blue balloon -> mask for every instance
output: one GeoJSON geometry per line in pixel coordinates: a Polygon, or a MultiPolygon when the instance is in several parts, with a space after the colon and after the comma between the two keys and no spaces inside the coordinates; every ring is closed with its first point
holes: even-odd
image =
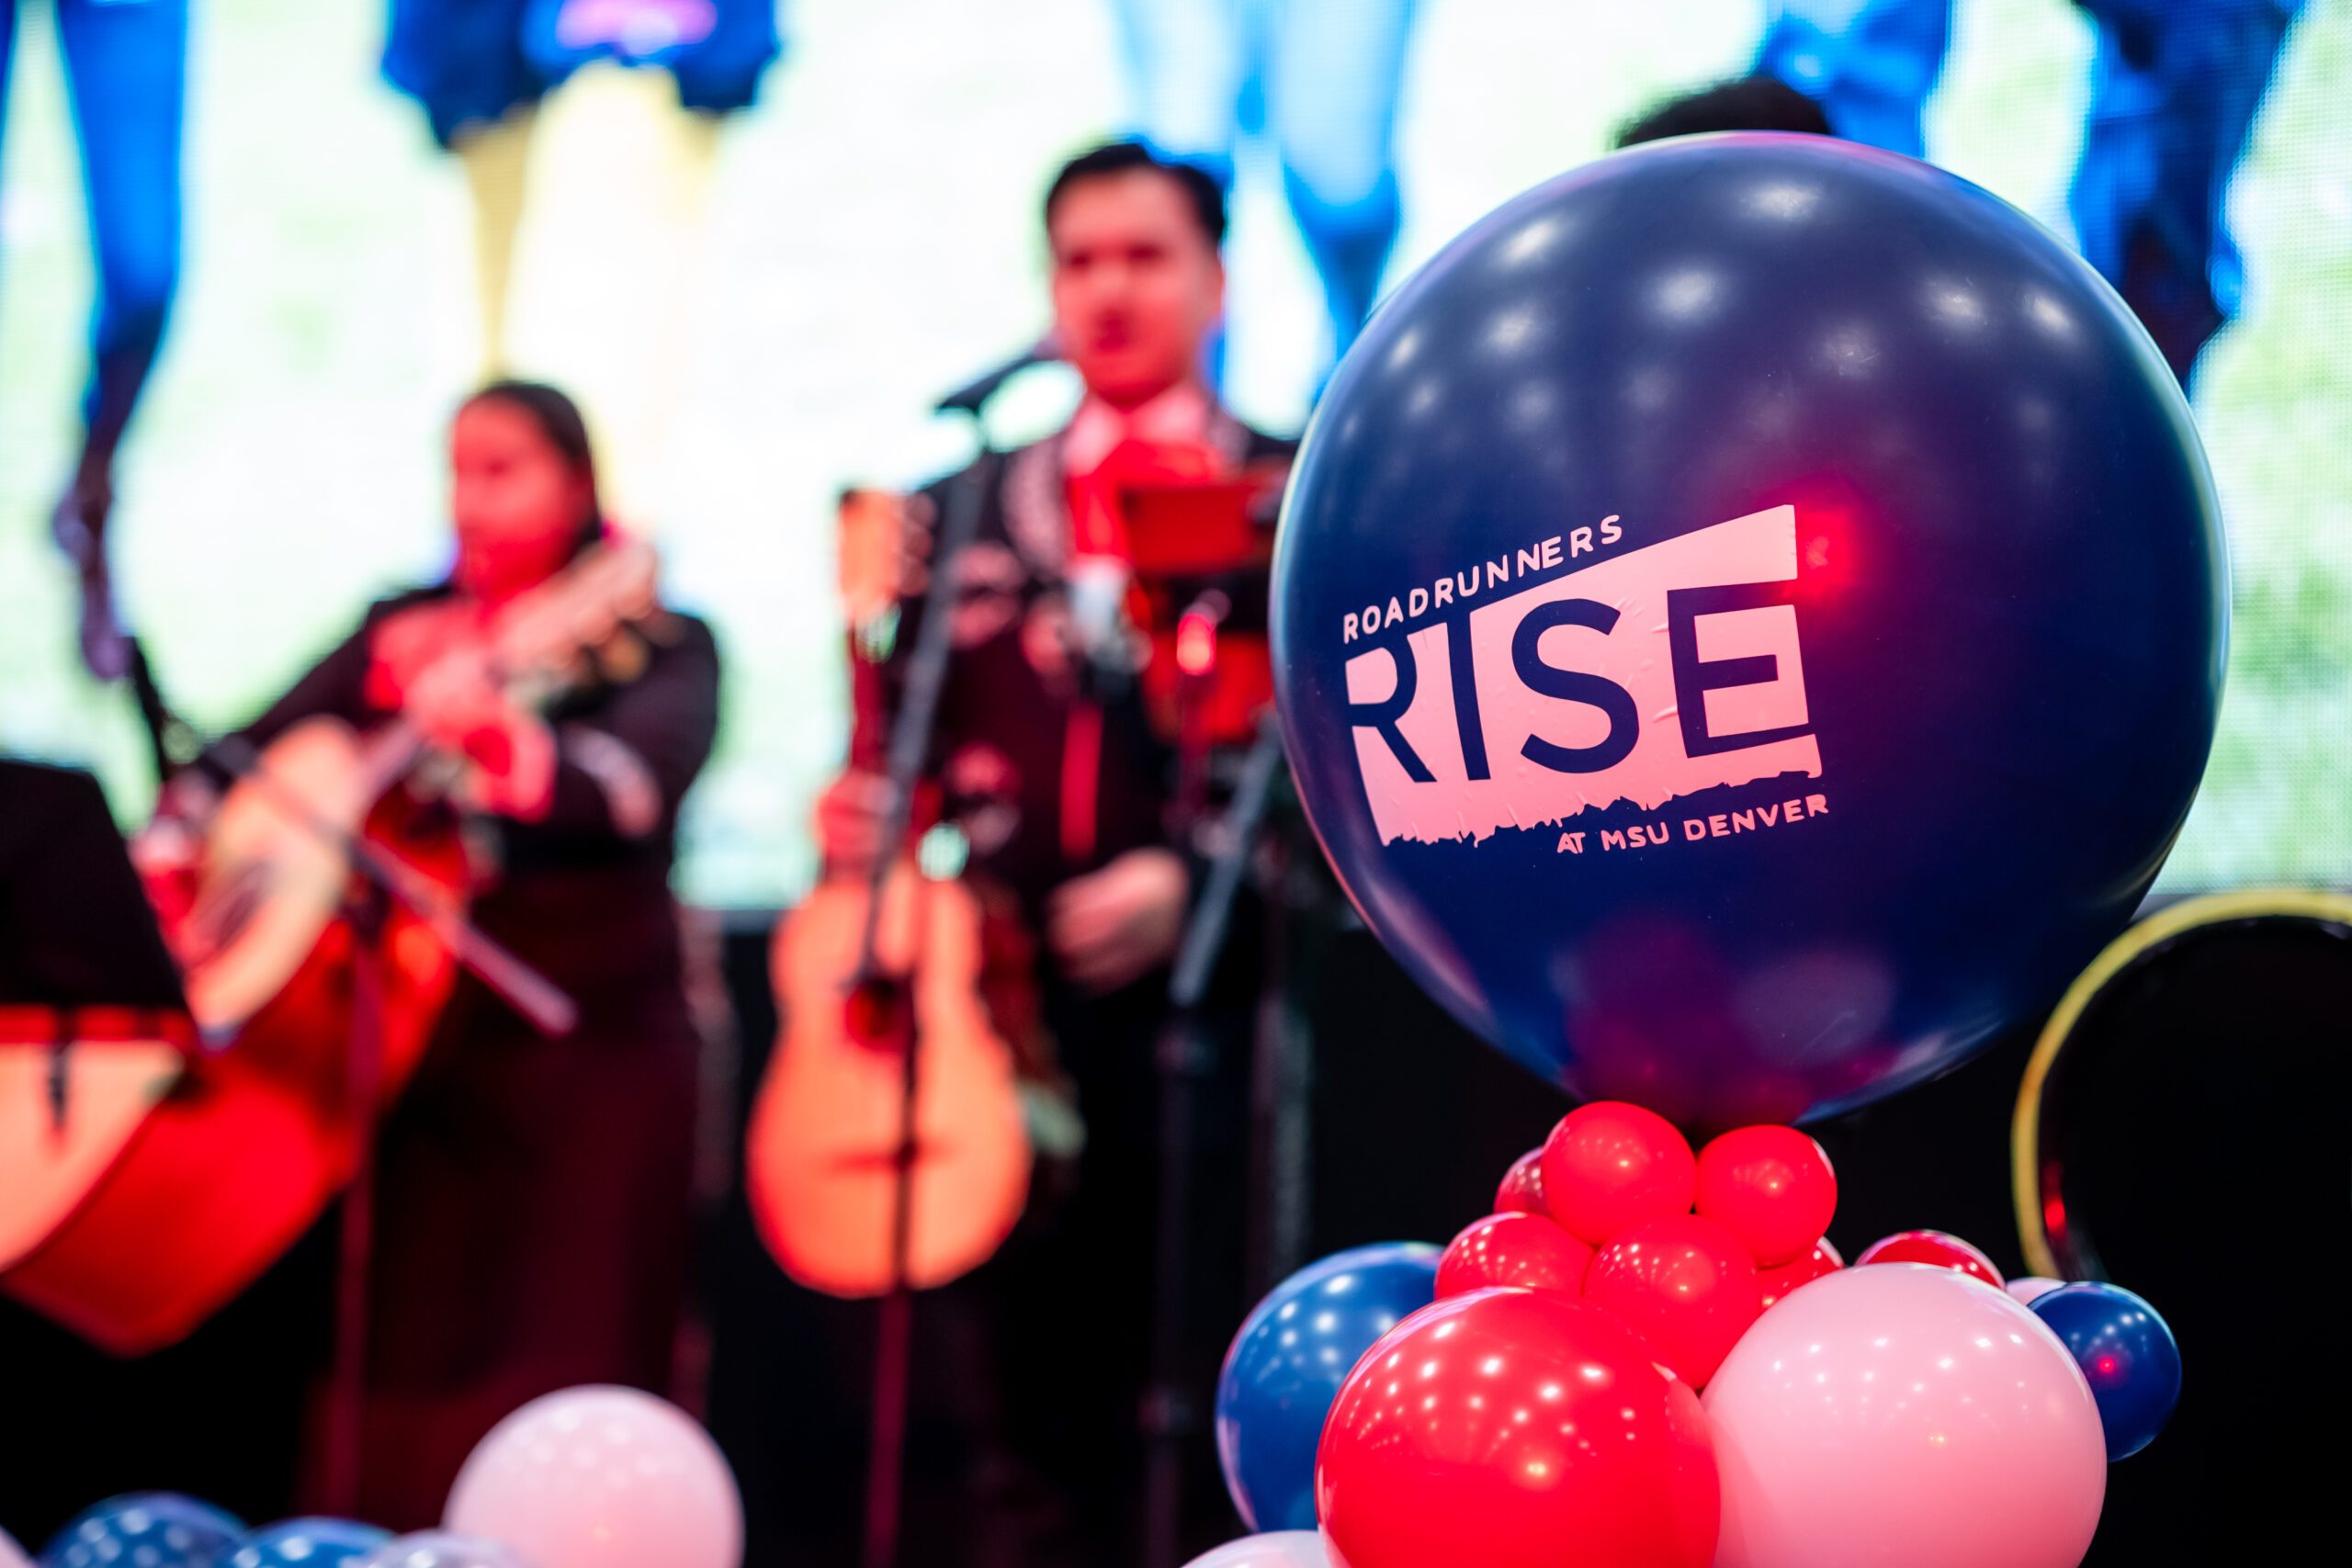
{"type": "Polygon", "coordinates": [[[217,1507],[180,1494],[155,1492],[114,1496],[84,1510],[51,1539],[37,1560],[40,1568],[100,1568],[140,1562],[153,1568],[209,1568],[224,1546],[245,1530],[243,1521],[217,1507]]]}
{"type": "Polygon", "coordinates": [[[306,1517],[281,1521],[247,1533],[231,1544],[218,1558],[215,1568],[354,1568],[391,1538],[389,1531],[355,1521],[330,1517],[306,1517]]]}
{"type": "Polygon", "coordinates": [[[2066,1285],[2036,1297],[2029,1306],[2065,1344],[2084,1373],[2099,1411],[2110,1463],[2128,1458],[2147,1446],[2165,1427],[2179,1400],[2183,1373],[2177,1345],[2166,1323],[2143,1298],[2109,1283],[2086,1282],[2066,1285]]]}
{"type": "Polygon", "coordinates": [[[2108,285],[2022,212],[1928,164],[1821,138],[1742,135],[1677,139],[1610,156],[1521,195],[1472,226],[1396,292],[1336,370],[1294,470],[1273,563],[1272,660],[1289,755],[1319,840],[1366,922],[1426,988],[1465,1023],[1574,1095],[1631,1099],[1697,1127],[1824,1117],[1940,1072],[2049,1003],[2133,912],[2184,819],[2211,743],[2223,673],[2227,598],[2216,497],[2188,407],[2154,346],[2108,285]]]}
{"type": "Polygon", "coordinates": [[[1425,1244],[1396,1243],[1356,1247],[1313,1263],[1278,1284],[1248,1316],[1226,1354],[1217,1389],[1215,1425],[1218,1452],[1227,1489],[1243,1521],[1251,1532],[1315,1529],[1314,1472],[1322,1426],[1342,1382],[1363,1354],[1407,1315],[1432,1303],[1440,1249],[1425,1244]]]}

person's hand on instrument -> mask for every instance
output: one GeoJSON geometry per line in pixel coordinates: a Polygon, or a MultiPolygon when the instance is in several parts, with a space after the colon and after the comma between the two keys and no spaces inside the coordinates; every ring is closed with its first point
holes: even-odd
{"type": "Polygon", "coordinates": [[[818,843],[824,864],[837,874],[863,875],[885,849],[882,842],[891,792],[888,780],[883,775],[854,768],[845,771],[820,795],[815,818],[818,843]]]}
{"type": "Polygon", "coordinates": [[[151,902],[167,930],[175,928],[192,911],[200,884],[209,827],[218,806],[217,794],[201,775],[189,769],[165,784],[159,795],[154,818],[128,841],[129,854],[151,902]]]}
{"type": "Polygon", "coordinates": [[[553,737],[542,720],[514,705],[492,677],[487,654],[478,649],[456,649],[419,669],[403,694],[402,713],[429,742],[472,763],[466,787],[471,803],[481,809],[527,821],[543,818],[552,804],[556,757],[553,737]]]}
{"type": "Polygon", "coordinates": [[[1189,877],[1182,859],[1170,850],[1153,848],[1127,852],[1095,872],[1073,879],[1054,891],[1047,908],[1047,942],[1069,978],[1096,994],[1114,990],[1139,978],[1172,956],[1180,940],[1189,891],[1189,877]]]}

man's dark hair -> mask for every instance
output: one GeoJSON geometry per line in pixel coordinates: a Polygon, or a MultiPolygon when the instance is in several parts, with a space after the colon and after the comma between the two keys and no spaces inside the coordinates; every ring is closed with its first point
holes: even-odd
{"type": "Polygon", "coordinates": [[[1107,142],[1074,157],[1060,168],[1047,189],[1043,207],[1043,219],[1049,231],[1057,204],[1072,187],[1086,181],[1142,172],[1159,175],[1175,183],[1213,248],[1221,246],[1228,223],[1224,192],[1215,179],[1196,164],[1160,155],[1142,141],[1127,140],[1107,142]]]}
{"type": "Polygon", "coordinates": [[[1614,140],[1619,148],[1672,137],[1718,131],[1779,131],[1834,136],[1833,127],[1819,105],[1798,89],[1770,75],[1759,74],[1725,81],[1663,102],[1621,130],[1614,140]]]}

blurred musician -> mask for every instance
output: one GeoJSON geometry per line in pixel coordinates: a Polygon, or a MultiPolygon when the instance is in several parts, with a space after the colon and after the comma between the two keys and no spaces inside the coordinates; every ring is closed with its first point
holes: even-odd
{"type": "MultiPolygon", "coordinates": [[[[1138,143],[1114,142],[1076,158],[1057,175],[1045,202],[1057,344],[1085,384],[1084,402],[1063,432],[1002,459],[955,588],[955,651],[935,746],[976,862],[1015,888],[1040,919],[1055,980],[1094,997],[1118,992],[1170,956],[1189,891],[1182,855],[1168,843],[1166,761],[1136,705],[1114,702],[1098,715],[1084,696],[1089,582],[1122,548],[1117,494],[1123,485],[1211,478],[1286,457],[1293,445],[1247,428],[1222,408],[1201,379],[1201,346],[1222,311],[1224,200],[1213,180],[1186,164],[1160,161],[1138,143]]],[[[859,864],[876,853],[885,788],[876,776],[850,771],[825,792],[817,817],[821,847],[838,863],[859,864]]],[[[950,479],[927,489],[912,504],[899,652],[912,648],[911,621],[932,608],[923,559],[950,479]]],[[[860,723],[888,723],[887,713],[860,713],[860,723]]]]}
{"type": "MultiPolygon", "coordinates": [[[[378,604],[358,628],[243,733],[264,749],[302,720],[331,715],[365,735],[399,719],[422,738],[447,786],[471,862],[473,921],[575,999],[580,1021],[569,1038],[547,1039],[479,983],[458,980],[412,1081],[392,1104],[379,1134],[357,1516],[401,1529],[433,1525],[459,1463],[483,1432],[524,1400],[568,1385],[603,1382],[666,1389],[687,1259],[696,1042],[683,986],[679,924],[669,884],[679,802],[708,754],[716,722],[719,667],[712,637],[701,622],[665,611],[621,669],[601,667],[537,712],[514,699],[489,649],[503,615],[564,575],[605,533],[582,415],[563,393],[534,383],[497,382],[465,402],[449,440],[456,564],[447,581],[378,604]]],[[[206,779],[187,773],[168,795],[164,823],[205,815],[206,779]]]]}
{"type": "MultiPolygon", "coordinates": [[[[1063,432],[989,462],[979,526],[946,596],[927,576],[927,549],[953,479],[913,498],[899,624],[888,671],[900,675],[922,615],[951,613],[954,649],[932,753],[947,816],[966,834],[975,869],[1012,890],[1035,932],[1046,1024],[1076,1086],[1088,1134],[1072,1198],[1007,1251],[997,1342],[1018,1466],[1057,1500],[1038,1535],[953,1531],[942,1548],[983,1562],[1060,1562],[1075,1502],[1079,1562],[1117,1561],[1133,1551],[1136,1412],[1145,1375],[1156,1105],[1151,1044],[1193,879],[1186,852],[1170,839],[1171,761],[1133,690],[1094,679],[1091,666],[1136,634],[1118,619],[1125,544],[1122,493],[1130,487],[1211,481],[1283,464],[1294,446],[1240,424],[1203,383],[1204,344],[1223,310],[1225,203],[1216,184],[1197,170],[1123,141],[1085,152],[1057,173],[1044,201],[1056,341],[1086,388],[1082,404],[1063,432]]],[[[817,813],[821,848],[834,867],[865,864],[877,853],[885,782],[853,769],[828,789],[817,813]]],[[[858,726],[888,728],[887,703],[860,705],[858,726]]],[[[1002,1431],[977,1434],[977,1450],[999,1452],[1002,1431]]]]}

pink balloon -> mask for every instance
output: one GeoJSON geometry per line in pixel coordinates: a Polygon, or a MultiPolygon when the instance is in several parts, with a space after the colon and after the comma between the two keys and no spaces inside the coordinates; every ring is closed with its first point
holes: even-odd
{"type": "Polygon", "coordinates": [[[1722,1480],[1722,1521],[1714,1568],[2076,1568],[2090,1544],[2101,1510],[2108,1465],[2100,1420],[2087,1384],[2063,1343],[2031,1312],[1998,1289],[1945,1267],[1887,1263],[1829,1274],[1788,1295],[1738,1342],[1704,1393],[1722,1480]]]}
{"type": "Polygon", "coordinates": [[[444,1514],[448,1531],[499,1541],[539,1568],[741,1568],[742,1547],[741,1501],[734,1479],[714,1441],[685,1414],[649,1393],[619,1387],[584,1386],[542,1396],[511,1414],[481,1439],[458,1473],[444,1514]]]}
{"type": "Polygon", "coordinates": [[[1334,1554],[1329,1553],[1318,1531],[1291,1530],[1259,1534],[1228,1542],[1193,1561],[1186,1568],[1344,1568],[1334,1554]]]}
{"type": "Polygon", "coordinates": [[[2041,1277],[2022,1276],[2007,1281],[2005,1288],[2009,1295],[2021,1304],[2029,1305],[2040,1296],[2062,1287],[2064,1281],[2041,1277]]]}
{"type": "Polygon", "coordinates": [[[33,1568],[31,1562],[10,1536],[4,1530],[0,1530],[0,1568],[33,1568]]]}

